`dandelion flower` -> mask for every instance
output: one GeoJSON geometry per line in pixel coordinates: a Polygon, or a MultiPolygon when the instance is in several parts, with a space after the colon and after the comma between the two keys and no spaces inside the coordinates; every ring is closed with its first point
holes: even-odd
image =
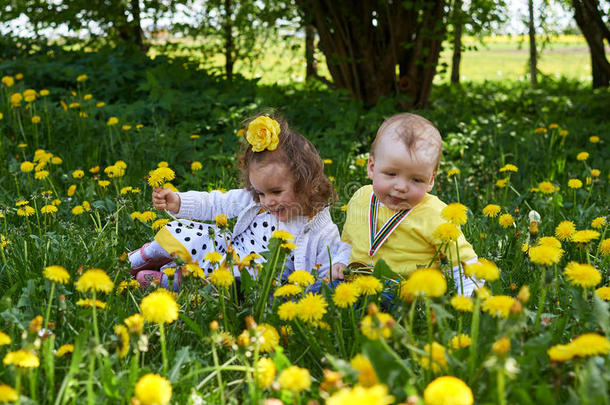
{"type": "Polygon", "coordinates": [[[296,270],[288,276],[288,282],[296,284],[302,287],[305,287],[313,284],[315,280],[312,274],[304,270],[296,270]]]}
{"type": "Polygon", "coordinates": [[[159,167],[149,173],[148,184],[153,187],[160,187],[166,182],[173,180],[175,177],[175,172],[168,167],[159,167]]]}
{"type": "Polygon", "coordinates": [[[510,179],[511,178],[507,177],[503,179],[498,179],[495,184],[499,188],[505,188],[508,183],[510,179]]]}
{"type": "Polygon", "coordinates": [[[98,184],[101,188],[106,188],[109,184],[110,186],[110,181],[106,180],[100,180],[99,179],[98,184]]]}
{"type": "Polygon", "coordinates": [[[264,357],[259,359],[256,366],[257,372],[257,385],[261,388],[268,388],[272,384],[276,374],[276,370],[275,363],[270,358],[264,357]]]}
{"type": "Polygon", "coordinates": [[[500,213],[501,209],[502,208],[498,205],[494,204],[489,204],[483,208],[483,215],[490,218],[494,218],[500,213]]]}
{"type": "Polygon", "coordinates": [[[327,306],[328,304],[322,295],[318,294],[308,293],[305,297],[301,298],[298,303],[298,317],[302,320],[308,322],[318,321],[322,319],[322,318],[327,311],[327,306]]]}
{"type": "Polygon", "coordinates": [[[332,394],[332,396],[327,399],[326,405],[346,405],[365,404],[386,405],[395,403],[395,398],[388,393],[388,387],[384,384],[378,384],[373,386],[367,387],[357,385],[352,388],[343,388],[332,394]]]}
{"type": "Polygon", "coordinates": [[[9,345],[12,341],[10,337],[11,336],[9,336],[3,332],[0,331],[0,346],[9,345]]]}
{"type": "Polygon", "coordinates": [[[52,205],[46,205],[41,208],[40,212],[47,215],[51,215],[57,212],[58,210],[58,208],[54,205],[50,204],[52,205]]]}
{"type": "Polygon", "coordinates": [[[456,225],[462,225],[466,224],[467,220],[467,215],[468,209],[465,205],[458,203],[449,204],[441,210],[441,217],[448,221],[456,225]]]}
{"type": "Polygon", "coordinates": [[[8,385],[4,384],[0,384],[0,402],[5,403],[18,401],[18,395],[16,390],[12,387],[8,385]]]}
{"type": "Polygon", "coordinates": [[[572,349],[573,347],[569,345],[557,345],[553,346],[546,351],[551,361],[558,362],[565,362],[570,360],[574,357],[574,353],[572,349]]]}
{"type": "Polygon", "coordinates": [[[432,345],[426,344],[423,349],[427,353],[419,357],[418,361],[424,369],[430,369],[430,360],[432,360],[432,371],[435,373],[441,372],[441,368],[447,368],[447,360],[444,346],[433,340],[432,345]]]}
{"type": "Polygon", "coordinates": [[[556,188],[551,182],[545,181],[539,183],[538,188],[543,194],[550,194],[557,190],[556,189],[556,188]]]}
{"type": "Polygon", "coordinates": [[[610,341],[604,336],[594,333],[587,333],[576,338],[571,342],[569,344],[574,355],[582,357],[602,355],[607,355],[610,351],[610,341]]]}
{"type": "Polygon", "coordinates": [[[151,229],[153,230],[157,230],[163,228],[166,224],[170,222],[169,219],[163,218],[162,218],[154,221],[151,225],[151,229]]]}
{"type": "Polygon", "coordinates": [[[594,267],[588,264],[581,264],[574,262],[569,262],[564,270],[564,274],[567,280],[571,282],[572,284],[580,286],[584,288],[597,286],[601,281],[601,273],[594,267]]]}
{"type": "Polygon", "coordinates": [[[358,380],[359,384],[365,387],[370,387],[380,383],[372,364],[368,358],[361,354],[357,354],[354,358],[351,359],[350,364],[358,372],[358,380]]]}
{"type": "Polygon", "coordinates": [[[23,206],[23,207],[18,209],[16,213],[20,216],[28,217],[34,214],[35,212],[34,208],[30,206],[23,206]]]}
{"type": "Polygon", "coordinates": [[[465,274],[468,276],[486,280],[491,282],[497,280],[500,276],[500,271],[496,264],[489,260],[483,258],[479,258],[477,262],[465,265],[465,274]]]}
{"type": "Polygon", "coordinates": [[[278,377],[278,382],[281,388],[297,393],[308,389],[311,385],[311,379],[309,371],[307,369],[296,366],[290,366],[282,371],[278,377]]]}
{"type": "Polygon", "coordinates": [[[36,368],[40,366],[39,358],[34,354],[21,349],[16,351],[10,352],[6,354],[3,360],[3,365],[14,365],[21,368],[36,368]]]}
{"type": "Polygon", "coordinates": [[[360,324],[360,329],[363,335],[372,340],[376,340],[380,338],[380,336],[387,339],[391,336],[391,329],[396,323],[394,318],[389,314],[380,312],[374,315],[366,315],[362,320],[360,324]]]}
{"type": "Polygon", "coordinates": [[[604,239],[600,244],[599,249],[600,253],[604,256],[609,256],[610,254],[610,239],[604,239]]]}
{"type": "Polygon", "coordinates": [[[279,239],[285,242],[293,241],[294,239],[293,235],[287,231],[279,230],[277,230],[272,233],[272,238],[279,239]]]}
{"type": "Polygon", "coordinates": [[[297,245],[291,242],[287,242],[280,245],[281,248],[291,250],[297,249],[297,245]]]}
{"type": "Polygon", "coordinates": [[[518,172],[518,167],[512,164],[507,164],[498,170],[501,172],[518,172]]]}
{"type": "Polygon", "coordinates": [[[215,252],[211,252],[207,253],[204,257],[204,260],[209,262],[212,263],[220,263],[223,258],[223,255],[219,253],[214,251],[215,252]]]}
{"type": "Polygon", "coordinates": [[[453,308],[457,311],[464,312],[472,312],[473,310],[474,304],[471,298],[464,296],[459,296],[459,295],[451,298],[450,303],[453,308]]]}
{"type": "Polygon", "coordinates": [[[294,296],[299,294],[302,292],[302,288],[300,286],[292,284],[286,284],[276,289],[274,293],[274,297],[281,297],[294,296]]]}
{"type": "Polygon", "coordinates": [[[493,352],[500,356],[506,355],[510,350],[511,346],[510,340],[506,337],[502,337],[493,343],[492,348],[493,352]]]}
{"type": "Polygon", "coordinates": [[[72,344],[67,344],[60,346],[57,350],[55,354],[56,357],[62,357],[67,354],[69,353],[73,353],[74,349],[74,345],[72,344]]]}
{"type": "Polygon", "coordinates": [[[191,171],[197,171],[202,170],[203,166],[201,162],[197,161],[193,161],[191,164],[191,171]]]}
{"type": "Polygon", "coordinates": [[[153,221],[157,218],[157,214],[155,212],[151,211],[145,211],[141,213],[138,219],[143,222],[149,222],[153,221]]]}
{"type": "Polygon", "coordinates": [[[598,229],[602,228],[607,224],[606,217],[598,217],[594,219],[593,220],[591,224],[592,228],[598,229]]]}
{"type": "Polygon", "coordinates": [[[530,248],[528,252],[531,262],[541,265],[546,266],[550,266],[559,263],[562,257],[564,252],[562,249],[552,246],[543,245],[539,245],[530,248]]]}
{"type": "Polygon", "coordinates": [[[425,388],[423,396],[426,405],[472,405],[474,401],[472,390],[470,388],[465,382],[454,376],[443,376],[435,379],[425,388]]]}
{"type": "Polygon", "coordinates": [[[359,290],[360,294],[365,295],[374,295],[380,292],[383,287],[381,281],[377,278],[371,275],[360,275],[352,281],[359,290]]]}
{"type": "Polygon", "coordinates": [[[179,308],[173,294],[163,288],[155,291],[143,298],[140,306],[142,314],[147,321],[160,324],[165,323],[173,323],[178,317],[178,310],[179,308]]]}
{"type": "Polygon", "coordinates": [[[470,336],[469,336],[465,334],[459,334],[452,337],[449,342],[449,347],[453,348],[451,349],[457,350],[468,347],[472,344],[472,340],[471,340],[470,336]]]}
{"type": "Polygon", "coordinates": [[[109,277],[104,270],[95,268],[86,271],[75,284],[76,289],[81,292],[85,292],[92,291],[109,293],[112,292],[113,286],[114,285],[112,281],[109,277]]]}
{"type": "Polygon", "coordinates": [[[354,304],[357,300],[360,294],[359,288],[353,283],[347,283],[341,283],[336,287],[332,298],[334,303],[340,308],[345,308],[354,304]]]}
{"type": "Polygon", "coordinates": [[[451,223],[447,222],[441,224],[437,226],[433,233],[433,237],[442,243],[456,242],[460,235],[460,229],[455,225],[451,223]]]}
{"type": "Polygon", "coordinates": [[[495,296],[491,296],[484,301],[482,305],[482,309],[487,312],[492,316],[497,317],[507,318],[509,315],[510,309],[515,302],[515,299],[512,297],[504,295],[499,295],[495,296]]]}
{"type": "Polygon", "coordinates": [[[575,232],[572,236],[571,241],[577,243],[581,243],[585,244],[600,237],[600,233],[596,231],[590,230],[583,230],[575,232]]]}
{"type": "Polygon", "coordinates": [[[299,307],[297,303],[292,301],[288,301],[280,305],[277,312],[280,319],[284,321],[291,321],[297,317],[299,311],[299,307]]]}
{"type": "Polygon", "coordinates": [[[72,172],[72,177],[76,179],[80,179],[84,177],[84,171],[82,170],[77,169],[72,172]]]}
{"type": "Polygon", "coordinates": [[[138,313],[124,319],[123,323],[127,326],[129,333],[134,334],[141,334],[143,330],[143,327],[144,319],[142,315],[138,313]]]}
{"type": "Polygon", "coordinates": [[[570,240],[576,231],[575,224],[571,221],[565,220],[558,224],[555,230],[555,235],[559,240],[566,241],[570,240]]]}
{"type": "Polygon", "coordinates": [[[128,354],[129,350],[129,344],[130,340],[128,331],[125,325],[118,324],[114,326],[114,333],[119,337],[119,341],[118,352],[120,358],[124,357],[128,354]]]}
{"type": "Polygon", "coordinates": [[[106,303],[102,301],[98,300],[94,300],[89,298],[85,299],[79,299],[76,303],[77,307],[78,306],[93,308],[93,306],[100,309],[105,309],[106,307],[106,303]]]}
{"type": "Polygon", "coordinates": [[[150,373],[141,377],[137,382],[135,388],[135,394],[141,405],[164,405],[169,404],[172,394],[172,390],[171,383],[166,379],[159,375],[150,373]]]}
{"type": "Polygon", "coordinates": [[[569,179],[568,182],[568,187],[573,189],[577,189],[582,188],[583,184],[581,180],[577,179],[569,179]]]}
{"type": "Polygon", "coordinates": [[[53,265],[44,268],[43,273],[44,277],[55,283],[65,284],[70,280],[70,275],[67,270],[63,267],[58,265],[53,265]]]}
{"type": "Polygon", "coordinates": [[[514,225],[515,221],[512,215],[508,214],[504,214],[499,217],[499,223],[503,228],[507,228],[514,225]]]}
{"type": "Polygon", "coordinates": [[[38,180],[42,180],[46,179],[49,175],[49,172],[46,170],[41,170],[36,172],[35,171],[34,178],[38,180]]]}
{"type": "Polygon", "coordinates": [[[579,152],[576,157],[578,161],[586,161],[589,157],[589,153],[587,152],[579,152]]]}
{"type": "Polygon", "coordinates": [[[447,283],[442,273],[436,269],[427,268],[414,270],[407,280],[401,283],[400,288],[400,297],[404,299],[410,296],[424,296],[432,298],[444,295],[447,289],[447,283]]]}
{"type": "Polygon", "coordinates": [[[215,217],[215,222],[216,226],[220,228],[223,227],[227,227],[228,225],[228,220],[226,215],[224,214],[220,214],[216,216],[215,217]]]}
{"type": "Polygon", "coordinates": [[[259,336],[260,351],[264,353],[271,352],[275,346],[279,345],[279,335],[276,329],[272,325],[265,323],[257,325],[256,329],[259,336]]]}
{"type": "Polygon", "coordinates": [[[35,169],[33,168],[35,167],[33,163],[28,161],[25,161],[20,164],[20,168],[21,172],[28,173],[35,169]]]}
{"type": "Polygon", "coordinates": [[[234,277],[232,273],[224,267],[220,267],[213,272],[209,277],[210,282],[219,287],[226,288],[232,285],[234,281],[234,277]]]}
{"type": "Polygon", "coordinates": [[[78,206],[73,207],[71,211],[73,215],[79,215],[83,213],[84,211],[84,207],[80,205],[76,205],[78,206]]]}

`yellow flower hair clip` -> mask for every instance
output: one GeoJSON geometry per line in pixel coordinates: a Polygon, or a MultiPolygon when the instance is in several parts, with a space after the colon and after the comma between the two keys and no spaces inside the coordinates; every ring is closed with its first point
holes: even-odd
{"type": "Polygon", "coordinates": [[[278,146],[279,140],[278,136],[280,132],[280,126],[277,121],[266,116],[259,116],[251,122],[248,126],[246,134],[246,139],[252,147],[252,152],[259,152],[267,149],[271,151],[275,150],[278,146]]]}

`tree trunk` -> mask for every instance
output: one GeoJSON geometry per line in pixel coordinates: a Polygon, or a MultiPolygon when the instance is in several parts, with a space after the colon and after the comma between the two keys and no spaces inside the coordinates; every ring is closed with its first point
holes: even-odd
{"type": "Polygon", "coordinates": [[[144,43],[144,35],[141,27],[140,8],[139,0],[129,0],[129,10],[121,8],[122,12],[119,14],[118,21],[115,21],[116,31],[121,40],[127,43],[135,45],[143,52],[147,52],[147,47],[144,43]],[[128,22],[127,17],[128,12],[132,17],[132,21],[128,22]]]}
{"type": "Polygon", "coordinates": [[[317,77],[317,69],[316,62],[314,56],[315,46],[314,42],[315,36],[315,28],[309,24],[305,26],[305,47],[306,69],[306,80],[308,80],[317,77]]]}
{"type": "Polygon", "coordinates": [[[452,67],[451,74],[451,83],[457,85],[460,81],[460,70],[462,39],[463,22],[462,15],[462,8],[463,0],[456,0],[454,4],[453,17],[454,32],[453,45],[452,67]]]}
{"type": "Polygon", "coordinates": [[[592,88],[610,87],[610,64],[606,57],[604,46],[604,38],[610,42],[610,31],[603,21],[598,2],[594,0],[573,0],[572,2],[574,9],[574,17],[586,40],[590,50],[593,81],[592,88]]]}
{"type": "Polygon", "coordinates": [[[315,27],[319,35],[319,48],[325,54],[328,67],[336,87],[346,89],[356,98],[369,106],[376,104],[381,97],[391,96],[399,91],[409,96],[408,107],[424,108],[427,104],[445,31],[445,0],[416,0],[414,5],[407,9],[402,2],[389,2],[385,0],[297,0],[298,5],[315,27]],[[400,67],[400,82],[396,81],[396,65],[400,67]]]}
{"type": "Polygon", "coordinates": [[[228,81],[232,81],[234,61],[233,54],[234,49],[234,45],[232,33],[232,21],[231,17],[232,13],[232,0],[224,0],[225,22],[224,26],[225,46],[225,70],[228,81]]]}
{"type": "Polygon", "coordinates": [[[528,22],[529,37],[530,49],[530,56],[529,63],[531,84],[535,86],[537,83],[537,52],[535,34],[534,15],[534,11],[533,0],[528,0],[529,21],[528,22]]]}

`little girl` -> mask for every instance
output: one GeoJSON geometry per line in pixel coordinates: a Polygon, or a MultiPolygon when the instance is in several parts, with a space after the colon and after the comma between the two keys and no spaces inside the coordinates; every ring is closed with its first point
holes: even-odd
{"type": "Polygon", "coordinates": [[[285,121],[260,115],[249,123],[246,133],[248,144],[244,153],[239,158],[244,188],[231,190],[225,193],[220,191],[175,193],[169,189],[155,188],[153,192],[153,203],[156,209],[167,210],[177,217],[195,220],[213,220],[218,214],[224,214],[229,218],[237,217],[232,235],[223,235],[210,224],[188,221],[175,221],[168,224],[156,234],[154,241],[129,254],[129,259],[132,270],[143,289],[157,279],[162,287],[168,286],[168,278],[163,272],[151,270],[164,265],[173,266],[171,253],[180,252],[183,259],[198,264],[209,276],[214,266],[204,259],[205,255],[216,250],[225,256],[227,252],[227,240],[232,240],[233,248],[241,259],[250,254],[266,251],[272,233],[277,230],[289,231],[294,237],[294,243],[297,247],[286,260],[285,274],[297,270],[311,270],[318,267],[319,278],[327,278],[329,270],[338,275],[349,261],[350,245],[341,241],[337,226],[332,221],[328,207],[334,195],[333,187],[323,171],[323,162],[313,144],[304,137],[291,129],[285,121]]]}

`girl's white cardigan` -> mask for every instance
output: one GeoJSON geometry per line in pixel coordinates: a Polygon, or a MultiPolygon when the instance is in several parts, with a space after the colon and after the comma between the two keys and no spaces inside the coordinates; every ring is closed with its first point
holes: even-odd
{"type": "MultiPolygon", "coordinates": [[[[328,206],[316,214],[310,221],[305,224],[301,233],[295,237],[294,243],[298,246],[294,253],[294,269],[311,271],[318,265],[320,265],[318,272],[320,278],[327,278],[331,264],[340,263],[348,265],[350,256],[351,246],[341,240],[337,226],[332,221],[328,206]]],[[[181,200],[180,209],[176,216],[180,218],[212,221],[218,214],[224,214],[229,218],[238,217],[233,230],[233,235],[237,236],[246,230],[259,212],[262,206],[253,200],[251,193],[244,189],[235,189],[224,193],[217,190],[206,192],[191,191],[178,194],[181,200]]]]}

